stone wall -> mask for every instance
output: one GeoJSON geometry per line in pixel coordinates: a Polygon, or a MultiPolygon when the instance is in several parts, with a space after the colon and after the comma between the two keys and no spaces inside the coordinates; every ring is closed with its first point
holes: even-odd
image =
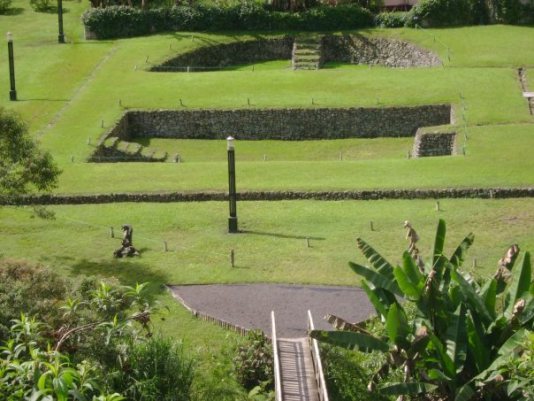
{"type": "Polygon", "coordinates": [[[201,71],[204,69],[213,69],[236,65],[273,60],[290,59],[294,39],[290,36],[279,39],[269,39],[253,40],[208,46],[204,46],[166,61],[162,64],[151,68],[151,71],[201,71]]]}
{"type": "MultiPolygon", "coordinates": [[[[309,192],[280,191],[276,192],[238,192],[238,201],[270,201],[293,200],[321,200],[326,201],[359,200],[400,199],[443,199],[474,198],[491,199],[530,198],[534,197],[534,187],[524,188],[460,188],[426,189],[386,190],[309,192]]],[[[55,195],[49,194],[12,197],[0,196],[0,205],[56,205],[79,204],[99,204],[125,202],[149,202],[162,203],[183,202],[228,201],[228,193],[216,192],[184,193],[172,192],[174,193],[119,193],[76,195],[55,195]]]]}
{"type": "Polygon", "coordinates": [[[446,156],[455,154],[456,142],[456,132],[448,132],[437,130],[432,130],[428,127],[426,128],[418,129],[414,139],[414,144],[412,152],[412,157],[446,156]]]}
{"type": "Polygon", "coordinates": [[[360,35],[324,35],[322,43],[324,62],[335,61],[356,64],[381,65],[389,67],[429,67],[443,64],[437,55],[427,50],[418,47],[411,43],[393,39],[381,38],[370,38],[360,35]]]}
{"type": "MultiPolygon", "coordinates": [[[[390,67],[421,67],[438,66],[443,64],[437,55],[408,42],[386,38],[369,38],[362,35],[352,34],[354,35],[325,35],[321,41],[321,58],[322,62],[336,61],[357,64],[382,65],[390,67]]],[[[218,69],[230,66],[272,60],[291,59],[293,44],[296,38],[289,36],[278,38],[253,40],[208,46],[204,46],[170,59],[159,65],[151,67],[151,71],[184,71],[191,72],[218,69]]]]}
{"type": "Polygon", "coordinates": [[[328,139],[363,137],[390,137],[413,136],[419,127],[449,124],[451,117],[451,105],[428,105],[426,106],[375,108],[318,108],[296,109],[244,109],[222,110],[169,110],[147,111],[127,111],[127,121],[120,127],[127,127],[129,137],[151,137],[197,139],[223,139],[230,135],[239,139],[258,140],[266,139],[285,140],[328,139]]]}

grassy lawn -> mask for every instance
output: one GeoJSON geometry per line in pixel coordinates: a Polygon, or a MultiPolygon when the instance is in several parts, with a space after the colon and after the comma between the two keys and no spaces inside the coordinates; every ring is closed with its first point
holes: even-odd
{"type": "MultiPolygon", "coordinates": [[[[466,153],[455,157],[407,159],[413,139],[405,138],[289,142],[275,141],[237,141],[237,190],[342,190],[400,188],[487,187],[521,187],[534,185],[534,120],[520,91],[516,68],[527,67],[534,91],[534,27],[496,26],[425,30],[399,29],[371,29],[360,33],[400,38],[437,52],[443,61],[442,68],[398,69],[334,64],[320,71],[291,71],[287,59],[241,66],[218,72],[188,73],[150,73],[149,67],[177,54],[206,45],[249,39],[261,33],[173,33],[110,41],[84,41],[80,17],[89,2],[66,1],[65,28],[68,44],[57,44],[57,15],[33,12],[27,1],[13,0],[18,13],[0,17],[0,26],[14,35],[18,102],[8,102],[7,57],[0,58],[0,106],[18,111],[28,123],[30,131],[53,155],[63,171],[57,193],[101,193],[125,191],[227,191],[226,147],[222,141],[150,140],[141,143],[181,155],[183,163],[136,163],[90,164],[85,162],[99,137],[128,109],[179,109],[181,99],[186,108],[345,107],[376,107],[446,103],[453,104],[459,131],[459,149],[466,153]]],[[[534,251],[534,205],[531,199],[507,200],[441,200],[441,212],[435,210],[435,201],[240,202],[238,211],[241,234],[227,235],[227,203],[219,202],[172,204],[120,204],[49,207],[56,213],[56,220],[33,219],[31,208],[0,207],[0,257],[24,258],[42,263],[69,277],[96,275],[115,277],[123,284],[150,281],[153,296],[170,310],[154,323],[163,333],[182,338],[187,346],[200,356],[202,382],[217,381],[222,392],[231,357],[218,355],[237,337],[213,325],[194,319],[167,294],[162,284],[260,282],[358,285],[357,279],[347,266],[348,260],[364,262],[355,245],[356,237],[364,238],[393,262],[398,262],[407,244],[401,223],[409,218],[420,235],[423,255],[430,253],[438,217],[448,222],[447,253],[471,230],[476,238],[465,266],[478,277],[492,276],[498,260],[509,245],[517,242],[522,249],[534,251]],[[134,244],[143,251],[141,257],[122,261],[111,257],[120,240],[109,235],[111,225],[118,236],[121,223],[134,225],[134,244]],[[230,267],[229,251],[235,250],[236,267],[230,267]]]]}
{"type": "Polygon", "coordinates": [[[364,261],[355,247],[355,239],[361,236],[394,262],[398,262],[407,245],[402,224],[405,219],[412,221],[421,238],[420,247],[424,255],[431,251],[438,217],[447,220],[449,231],[447,253],[451,251],[470,230],[476,234],[476,241],[469,255],[478,260],[477,274],[483,276],[492,274],[498,260],[508,245],[516,241],[524,249],[534,249],[534,210],[531,199],[512,200],[440,200],[440,212],[435,211],[435,201],[338,201],[239,202],[238,207],[241,235],[227,235],[227,204],[223,202],[166,204],[120,204],[50,207],[56,214],[56,220],[31,219],[32,210],[28,208],[2,208],[0,218],[1,231],[0,246],[3,257],[23,257],[41,262],[68,275],[93,275],[116,276],[123,282],[151,281],[157,286],[164,283],[273,282],[341,284],[357,284],[357,278],[346,265],[349,260],[364,261]],[[112,259],[112,251],[121,245],[120,240],[109,236],[109,227],[113,226],[119,238],[120,225],[126,223],[134,225],[134,244],[142,250],[142,257],[126,260],[112,259]],[[230,268],[229,255],[232,248],[236,254],[236,268],[230,268]],[[164,252],[164,241],[167,241],[168,252],[164,252]],[[370,220],[376,230],[370,231],[370,220]],[[306,243],[306,238],[310,239],[310,248],[306,243]]]}
{"type": "MultiPolygon", "coordinates": [[[[119,118],[126,108],[180,108],[180,98],[186,108],[234,108],[253,107],[312,107],[385,106],[437,103],[453,103],[459,126],[467,126],[468,142],[460,141],[466,150],[467,157],[406,161],[410,140],[355,140],[300,143],[257,142],[238,144],[239,188],[244,190],[283,189],[344,189],[463,186],[527,186],[533,183],[532,163],[525,153],[532,143],[533,119],[520,93],[516,68],[534,66],[534,28],[502,26],[474,27],[434,30],[365,30],[364,34],[389,36],[412,41],[437,52],[445,63],[439,68],[395,69],[361,66],[343,66],[316,71],[291,71],[287,61],[279,61],[242,66],[230,71],[195,73],[153,73],[146,71],[151,64],[200,46],[253,38],[247,33],[170,33],[138,38],[99,42],[83,40],[79,16],[88,3],[67,2],[66,22],[68,45],[57,45],[57,20],[54,14],[34,13],[25,2],[17,0],[14,5],[24,10],[19,15],[0,16],[0,24],[14,33],[19,102],[9,102],[3,96],[0,105],[18,110],[29,123],[30,129],[52,153],[64,171],[58,193],[178,190],[225,190],[224,144],[214,142],[152,140],[154,145],[180,153],[184,164],[135,164],[92,165],[84,162],[94,149],[92,144],[119,118]]],[[[0,87],[8,88],[7,74],[0,74],[0,87]]],[[[0,70],[7,70],[7,59],[1,58],[0,70]]]]}

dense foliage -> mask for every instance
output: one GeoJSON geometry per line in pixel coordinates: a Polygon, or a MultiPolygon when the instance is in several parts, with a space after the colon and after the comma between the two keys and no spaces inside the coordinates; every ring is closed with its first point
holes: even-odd
{"type": "Polygon", "coordinates": [[[114,390],[124,395],[127,399],[143,401],[147,400],[170,401],[187,401],[191,399],[191,388],[194,371],[193,361],[185,356],[180,344],[172,342],[168,339],[153,337],[144,342],[133,344],[129,347],[129,351],[115,368],[108,380],[114,390]]]}
{"type": "Polygon", "coordinates": [[[393,28],[402,27],[406,25],[408,18],[409,12],[383,12],[375,15],[375,22],[376,26],[380,27],[389,28],[393,28]]]}
{"type": "Polygon", "coordinates": [[[53,161],[50,153],[41,151],[29,135],[26,126],[19,116],[0,107],[0,194],[19,194],[28,192],[33,189],[42,190],[52,189],[56,184],[60,171],[53,161]]]}
{"type": "Polygon", "coordinates": [[[238,347],[236,355],[234,359],[234,365],[238,382],[247,390],[251,390],[259,385],[264,390],[273,390],[273,379],[274,375],[272,345],[261,331],[250,331],[247,335],[243,344],[238,347]]]}
{"type": "Polygon", "coordinates": [[[185,356],[180,345],[165,339],[153,338],[150,322],[155,309],[147,297],[146,284],[129,287],[87,278],[77,286],[42,267],[18,261],[1,261],[0,269],[0,344],[4,344],[0,363],[0,398],[12,401],[30,399],[65,400],[88,401],[98,396],[95,400],[119,401],[119,393],[134,401],[158,400],[167,401],[190,401],[194,368],[192,360],[185,356]],[[11,394],[11,398],[1,398],[6,394],[11,394]],[[109,399],[103,394],[112,394],[109,399]],[[33,315],[39,316],[39,321],[33,315]]]}
{"type": "Polygon", "coordinates": [[[102,374],[95,365],[87,361],[76,364],[72,362],[69,356],[55,350],[40,346],[47,341],[41,330],[43,324],[21,313],[20,319],[14,320],[10,332],[10,337],[1,348],[2,354],[0,361],[0,399],[10,401],[36,400],[59,401],[120,401],[125,399],[116,393],[106,393],[102,389],[104,380],[102,374]]]}
{"type": "Polygon", "coordinates": [[[409,26],[434,27],[479,24],[496,23],[519,24],[526,24],[534,22],[534,1],[530,0],[524,3],[519,0],[422,0],[407,14],[406,25],[409,26]]]}
{"type": "Polygon", "coordinates": [[[364,241],[358,238],[358,246],[370,263],[371,267],[350,263],[351,268],[364,278],[362,285],[380,318],[384,321],[387,335],[377,336],[358,326],[356,331],[313,331],[310,336],[328,343],[366,352],[379,351],[387,355],[387,360],[376,372],[369,386],[386,395],[426,394],[430,393],[447,400],[466,401],[471,399],[500,400],[526,400],[533,379],[513,376],[516,371],[532,371],[532,347],[529,339],[534,325],[534,285],[529,252],[525,252],[520,263],[516,264],[519,251],[516,246],[511,247],[499,263],[499,268],[493,279],[480,283],[460,270],[466,251],[474,241],[474,236],[470,233],[456,249],[449,259],[443,253],[446,231],[444,221],[439,221],[432,259],[425,265],[419,256],[404,252],[401,266],[393,266],[364,241]],[[402,371],[402,380],[396,383],[385,382],[385,378],[393,371],[402,371]],[[405,304],[414,305],[415,316],[407,314],[405,304]],[[510,362],[524,361],[510,368],[510,362]]]}
{"type": "Polygon", "coordinates": [[[14,319],[19,319],[22,312],[30,316],[39,316],[39,319],[49,327],[60,325],[60,312],[58,308],[68,295],[68,287],[66,281],[53,272],[39,265],[32,265],[25,261],[13,260],[0,260],[0,342],[7,340],[11,323],[14,319]]]}
{"type": "Polygon", "coordinates": [[[96,34],[99,39],[136,36],[165,31],[209,31],[232,30],[311,30],[315,31],[339,29],[356,29],[373,25],[373,18],[370,11],[355,5],[332,7],[318,7],[298,13],[288,13],[267,11],[263,6],[254,3],[244,3],[230,7],[219,7],[198,5],[192,6],[174,6],[170,8],[160,8],[144,10],[132,7],[118,6],[91,9],[85,12],[82,18],[84,23],[89,30],[96,34]]]}

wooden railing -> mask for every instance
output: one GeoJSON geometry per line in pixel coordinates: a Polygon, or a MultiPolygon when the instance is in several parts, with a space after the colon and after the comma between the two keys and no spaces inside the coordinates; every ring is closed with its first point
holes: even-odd
{"type": "MultiPolygon", "coordinates": [[[[320,401],[329,401],[328,393],[326,383],[324,376],[318,341],[310,337],[308,337],[310,341],[310,345],[312,356],[313,364],[314,362],[315,375],[318,387],[320,401]]],[[[308,310],[308,330],[315,330],[312,316],[310,310],[308,310]]]]}
{"type": "Polygon", "coordinates": [[[277,337],[276,331],[275,316],[274,311],[271,311],[272,335],[273,356],[274,360],[274,371],[275,393],[275,401],[283,401],[282,390],[282,386],[280,364],[277,337]]]}

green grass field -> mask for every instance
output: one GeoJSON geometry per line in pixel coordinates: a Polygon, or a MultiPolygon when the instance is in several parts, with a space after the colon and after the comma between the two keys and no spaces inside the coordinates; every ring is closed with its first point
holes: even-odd
{"type": "MultiPolygon", "coordinates": [[[[174,55],[201,46],[251,38],[263,33],[173,33],[109,41],[85,41],[80,16],[89,2],[64,2],[67,45],[57,44],[57,15],[33,12],[27,1],[13,0],[18,12],[0,16],[0,33],[10,31],[14,34],[18,101],[8,101],[8,57],[0,57],[0,106],[19,112],[28,123],[30,131],[53,156],[63,171],[56,193],[94,193],[156,191],[227,191],[226,145],[223,141],[149,140],[140,143],[181,155],[182,163],[131,163],[93,164],[86,161],[99,137],[128,109],[179,109],[181,99],[186,108],[225,108],[386,106],[452,103],[459,128],[459,146],[466,155],[408,160],[412,138],[364,139],[292,142],[274,141],[236,141],[238,191],[291,190],[310,191],[408,188],[527,187],[534,185],[534,119],[521,92],[516,68],[526,67],[534,91],[534,27],[491,26],[442,29],[370,29],[360,33],[400,38],[437,52],[444,64],[437,68],[402,69],[334,64],[320,71],[291,71],[286,60],[237,67],[227,71],[196,73],[150,73],[149,67],[174,55]]],[[[355,238],[362,237],[396,263],[407,245],[401,223],[408,218],[421,236],[420,247],[425,255],[430,252],[438,218],[448,222],[448,252],[471,230],[477,238],[465,266],[478,277],[489,277],[508,245],[518,243],[522,249],[534,251],[534,202],[530,199],[492,200],[440,200],[441,212],[435,211],[435,201],[339,201],[240,202],[237,207],[242,234],[227,235],[227,203],[221,202],[170,204],[122,204],[49,207],[56,213],[56,220],[33,218],[31,208],[0,207],[0,257],[24,258],[45,264],[67,276],[99,275],[118,278],[123,284],[150,281],[153,296],[170,310],[156,324],[164,333],[183,338],[186,344],[197,351],[204,367],[203,374],[222,380],[228,373],[229,357],[217,355],[236,337],[210,324],[195,320],[162,289],[162,284],[260,282],[355,285],[359,282],[346,263],[350,260],[364,262],[355,245],[355,238]],[[109,226],[114,226],[116,234],[123,223],[134,224],[134,244],[142,250],[141,258],[117,261],[110,256],[120,241],[109,237],[109,226]],[[229,253],[235,250],[237,267],[230,267],[229,253]]]]}

